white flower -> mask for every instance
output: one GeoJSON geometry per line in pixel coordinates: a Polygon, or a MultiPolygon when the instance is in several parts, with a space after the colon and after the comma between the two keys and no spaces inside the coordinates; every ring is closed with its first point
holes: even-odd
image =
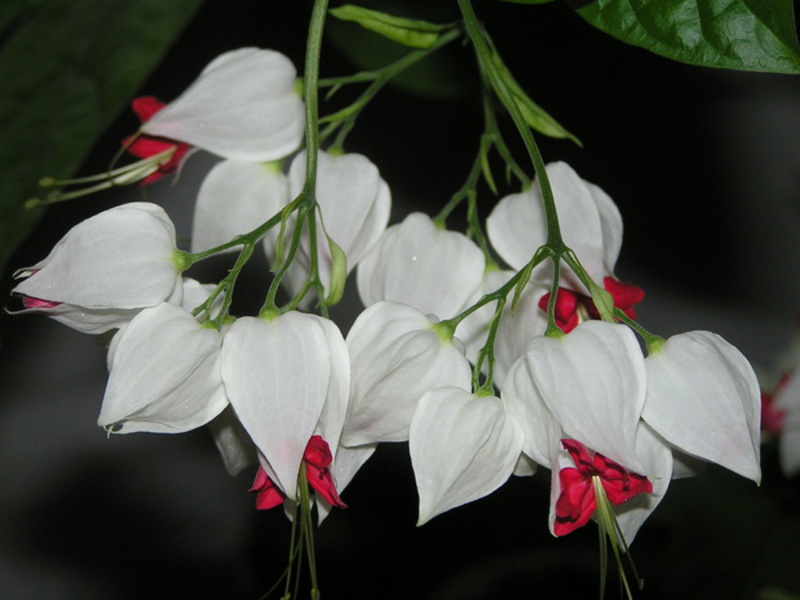
{"type": "Polygon", "coordinates": [[[230,241],[237,235],[246,233],[262,224],[284,207],[290,201],[288,181],[277,164],[248,163],[236,160],[226,160],[215,165],[205,178],[198,193],[195,207],[190,250],[195,253],[210,249],[230,241]]]}
{"type": "MultiPolygon", "coordinates": [[[[528,352],[513,365],[503,386],[502,398],[526,434],[522,452],[552,470],[550,527],[553,534],[562,535],[585,523],[594,511],[593,496],[587,498],[587,504],[567,505],[577,512],[564,515],[565,501],[560,500],[564,486],[585,486],[589,471],[581,468],[563,440],[575,442],[571,448],[589,451],[599,477],[606,478],[602,467],[616,473],[629,473],[634,479],[646,477],[652,485],[651,491],[631,505],[635,498],[609,493],[609,497],[628,502],[614,508],[627,543],[632,541],[640,525],[659,502],[666,490],[672,471],[672,460],[669,446],[647,430],[640,418],[645,401],[646,381],[644,358],[634,335],[627,327],[599,321],[591,321],[578,326],[573,332],[560,339],[539,337],[534,340],[528,352]]],[[[632,489],[642,492],[648,488],[641,485],[632,489]]]]}
{"type": "Polygon", "coordinates": [[[476,396],[461,388],[446,387],[427,392],[420,400],[410,427],[409,448],[420,500],[418,525],[422,524],[439,514],[487,495],[504,483],[513,472],[519,458],[523,442],[523,432],[514,419],[508,416],[500,398],[489,396],[476,396]]]}
{"type": "Polygon", "coordinates": [[[642,416],[664,439],[685,453],[716,463],[756,482],[760,482],[760,389],[754,371],[745,357],[733,346],[718,335],[705,331],[694,331],[670,337],[659,350],[651,352],[645,362],[647,373],[647,396],[642,416]]]}
{"type": "Polygon", "coordinates": [[[346,424],[342,439],[343,446],[356,446],[384,441],[404,441],[408,439],[410,423],[420,398],[430,390],[451,386],[469,391],[471,383],[471,371],[468,361],[450,339],[443,339],[429,318],[412,306],[390,302],[380,302],[362,311],[346,337],[352,366],[351,395],[346,424]]]}
{"type": "Polygon", "coordinates": [[[143,310],[115,336],[109,354],[110,375],[97,424],[115,433],[151,432],[162,433],[181,433],[200,427],[215,418],[228,404],[222,384],[220,369],[221,334],[216,330],[204,327],[188,312],[182,308],[167,303],[143,310]]]}
{"type": "Polygon", "coordinates": [[[225,158],[251,162],[269,162],[285,157],[297,149],[302,139],[304,128],[304,113],[303,102],[295,89],[296,71],[290,60],[278,52],[254,48],[243,48],[222,54],[209,64],[194,83],[179,97],[154,114],[141,128],[143,134],[184,142],[225,158]]]}
{"type": "Polygon", "coordinates": [[[270,319],[247,317],[237,320],[224,335],[222,351],[222,375],[227,395],[236,414],[267,463],[262,465],[272,480],[290,500],[295,500],[298,472],[307,446],[314,433],[321,435],[335,454],[344,420],[349,389],[350,368],[346,345],[338,329],[331,321],[317,316],[293,311],[270,319]]]}
{"type": "MultiPolygon", "coordinates": [[[[609,196],[598,187],[583,180],[565,162],[547,164],[546,170],[552,187],[563,240],[574,251],[591,278],[597,283],[612,274],[622,244],[622,221],[618,210],[609,196]]],[[[528,191],[508,196],[500,201],[487,219],[487,235],[498,254],[513,268],[518,270],[530,261],[537,249],[544,244],[547,238],[546,221],[540,192],[537,185],[533,185],[528,191]]],[[[586,294],[585,288],[570,269],[562,269],[561,285],[586,294]]],[[[533,271],[534,277],[544,280],[551,279],[552,267],[547,260],[533,271]]]]}
{"type": "MultiPolygon", "coordinates": [[[[318,155],[318,163],[315,196],[319,210],[316,233],[319,277],[326,290],[330,290],[333,264],[333,252],[325,234],[344,252],[347,262],[347,273],[353,270],[374,246],[385,230],[389,219],[391,207],[391,195],[389,187],[381,177],[377,167],[365,156],[358,154],[331,155],[321,151],[318,155]]],[[[303,233],[297,254],[284,281],[292,294],[298,292],[308,276],[310,260],[310,240],[307,228],[303,233]]],[[[297,197],[303,191],[305,184],[306,153],[302,152],[293,159],[289,173],[289,198],[297,197]]],[[[275,257],[275,236],[265,237],[265,249],[269,257],[275,257]]],[[[295,221],[285,235],[288,244],[295,221]]]]}
{"type": "Polygon", "coordinates": [[[154,306],[166,300],[179,303],[182,298],[179,256],[175,244],[175,229],[167,214],[157,205],[146,203],[129,203],[102,212],[73,227],[57,244],[46,258],[35,265],[18,271],[14,277],[25,279],[11,291],[21,297],[27,311],[43,312],[74,329],[88,333],[99,333],[122,326],[143,308],[154,306]]]}
{"type": "Polygon", "coordinates": [[[408,304],[426,313],[434,314],[441,318],[451,318],[467,307],[469,301],[481,284],[485,267],[485,260],[478,246],[464,235],[437,227],[429,217],[421,213],[412,213],[402,223],[388,228],[370,254],[363,259],[357,274],[358,291],[366,307],[383,300],[408,304]]]}

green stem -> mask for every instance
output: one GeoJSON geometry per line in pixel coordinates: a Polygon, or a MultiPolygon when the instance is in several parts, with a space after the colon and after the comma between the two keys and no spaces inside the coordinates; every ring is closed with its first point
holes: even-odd
{"type": "Polygon", "coordinates": [[[527,150],[535,171],[542,195],[547,227],[547,245],[558,255],[565,247],[560,231],[553,193],[541,154],[529,127],[525,121],[520,109],[495,60],[493,52],[475,13],[470,0],[457,0],[462,14],[468,35],[473,44],[480,64],[484,70],[497,96],[511,116],[527,150]]]}

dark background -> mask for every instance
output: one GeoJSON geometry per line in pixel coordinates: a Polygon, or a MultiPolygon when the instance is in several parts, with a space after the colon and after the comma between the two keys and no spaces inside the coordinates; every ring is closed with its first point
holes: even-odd
{"type": "MultiPolygon", "coordinates": [[[[640,311],[641,323],[661,336],[692,329],[713,329],[737,345],[757,365],[768,368],[788,343],[800,293],[798,227],[800,200],[800,83],[788,76],[725,72],[682,65],[624,45],[592,29],[561,3],[530,7],[486,1],[478,7],[506,63],[532,97],[585,143],[582,150],[567,142],[539,138],[545,160],[566,160],[586,179],[606,189],[621,209],[627,232],[617,274],[649,293],[640,311]]],[[[259,598],[281,574],[288,554],[289,523],[279,511],[257,513],[247,492],[253,473],[228,477],[206,431],[177,436],[106,436],[95,424],[105,381],[105,349],[96,341],[40,317],[0,317],[0,490],[0,598],[259,598]]],[[[323,598],[491,599],[513,597],[598,597],[598,540],[594,524],[558,541],[546,531],[549,475],[513,480],[487,498],[441,516],[416,529],[416,496],[405,444],[382,446],[343,495],[350,508],[335,512],[319,529],[317,553],[323,598]]],[[[762,488],[712,467],[706,477],[674,482],[666,499],[640,532],[632,551],[648,598],[775,598],[800,596],[800,487],[779,474],[773,444],[766,447],[762,488]],[[764,596],[772,588],[795,596],[764,596]]],[[[407,91],[432,73],[413,73],[401,88],[387,88],[363,114],[347,143],[348,151],[365,153],[377,164],[393,191],[395,221],[411,209],[434,213],[464,181],[482,128],[471,49],[454,44],[437,57],[435,84],[420,94],[407,91]]],[[[301,72],[309,3],[297,1],[208,0],[141,91],[168,100],[178,95],[210,60],[225,50],[251,45],[277,49],[291,57],[301,72]]],[[[115,203],[140,199],[142,190],[134,189],[53,208],[11,262],[2,290],[10,289],[10,270],[37,262],[72,224],[115,203]]],[[[177,184],[165,182],[147,189],[147,198],[164,204],[188,236],[192,196],[213,159],[199,154],[190,160],[177,184]]],[[[355,28],[331,21],[332,34],[322,56],[323,77],[355,71],[343,46],[364,38],[355,28]]],[[[121,138],[137,128],[136,118],[126,112],[100,142],[82,171],[104,171],[121,138]]],[[[403,2],[407,14],[443,21],[456,18],[454,2],[403,2]]],[[[342,329],[359,307],[353,298],[340,313],[342,329]]],[[[253,289],[263,289],[263,263],[250,271],[253,289]]],[[[505,122],[506,137],[526,164],[509,121],[505,122]]],[[[484,188],[485,216],[497,200],[484,188]]],[[[608,594],[616,598],[616,576],[611,573],[608,594]]]]}

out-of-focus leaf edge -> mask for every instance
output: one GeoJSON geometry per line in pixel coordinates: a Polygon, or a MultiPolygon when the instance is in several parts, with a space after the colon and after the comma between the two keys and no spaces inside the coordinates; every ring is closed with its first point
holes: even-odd
{"type": "Polygon", "coordinates": [[[129,99],[155,67],[202,4],[202,0],[130,0],[122,3],[105,0],[75,0],[71,2],[44,3],[30,2],[25,12],[6,15],[3,44],[0,50],[0,79],[4,85],[0,97],[0,273],[4,272],[8,258],[21,241],[25,239],[43,214],[43,209],[30,210],[23,207],[25,200],[38,193],[38,181],[43,176],[69,177],[78,169],[100,136],[126,106],[129,99]]]}
{"type": "Polygon", "coordinates": [[[684,19],[673,21],[662,16],[666,13],[683,17],[701,0],[674,0],[644,3],[640,0],[564,0],[567,4],[586,21],[598,29],[625,43],[645,49],[661,56],[692,65],[747,71],[792,74],[800,74],[800,47],[795,29],[792,0],[703,0],[705,4],[698,4],[696,21],[684,19]],[[757,34],[742,37],[728,36],[728,32],[738,33],[754,29],[757,34]],[[693,46],[674,45],[677,39],[695,41],[693,46]],[[747,50],[737,55],[734,50],[738,45],[747,50]],[[733,10],[723,10],[722,4],[732,5],[733,10]],[[727,20],[714,19],[717,14],[723,14],[727,20]],[[718,46],[707,39],[711,38],[718,46]]]}

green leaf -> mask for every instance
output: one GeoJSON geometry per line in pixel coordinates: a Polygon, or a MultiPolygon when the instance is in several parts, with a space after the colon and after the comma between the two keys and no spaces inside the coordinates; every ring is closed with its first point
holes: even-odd
{"type": "MultiPolygon", "coordinates": [[[[391,80],[389,85],[403,92],[426,98],[451,99],[457,98],[465,92],[464,75],[461,69],[461,64],[450,53],[439,51],[430,55],[391,80]]],[[[383,37],[376,36],[353,23],[333,21],[326,25],[326,35],[329,41],[354,65],[357,70],[370,71],[380,68],[405,56],[409,51],[405,48],[383,37]]]]}
{"type": "Polygon", "coordinates": [[[344,5],[329,11],[331,15],[341,20],[355,22],[364,28],[379,34],[393,41],[409,47],[421,49],[428,49],[435,44],[441,31],[445,30],[448,26],[434,24],[420,20],[414,20],[395,16],[354,5],[344,5]]]}
{"type": "Polygon", "coordinates": [[[553,138],[568,138],[582,148],[580,140],[557,122],[554,118],[531,99],[519,84],[496,53],[494,58],[502,77],[515,98],[518,106],[526,123],[536,131],[553,138]]]}
{"type": "Polygon", "coordinates": [[[800,73],[800,48],[796,35],[792,0],[568,0],[568,4],[584,19],[599,29],[624,42],[675,60],[696,65],[742,70],[794,74],[800,73]]]}
{"type": "Polygon", "coordinates": [[[500,0],[505,2],[523,4],[543,4],[552,2],[555,0],[500,0]]]}
{"type": "Polygon", "coordinates": [[[0,51],[0,79],[3,89],[0,99],[0,271],[17,244],[25,237],[43,212],[22,208],[26,199],[39,193],[38,182],[42,176],[69,177],[76,171],[98,138],[116,117],[200,5],[202,0],[77,0],[58,2],[25,1],[16,4],[13,12],[5,2],[0,15],[0,26],[7,37],[0,51]]]}

